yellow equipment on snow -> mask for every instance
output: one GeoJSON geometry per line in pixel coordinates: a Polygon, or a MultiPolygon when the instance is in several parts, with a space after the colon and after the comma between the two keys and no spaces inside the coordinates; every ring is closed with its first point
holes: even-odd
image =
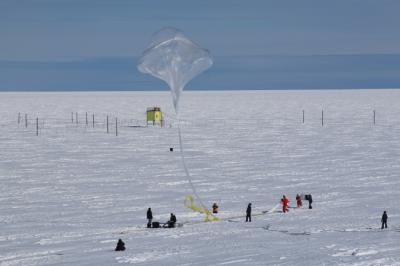
{"type": "Polygon", "coordinates": [[[184,202],[185,207],[192,209],[193,211],[205,214],[206,216],[204,221],[207,222],[219,221],[219,218],[218,218],[211,213],[207,208],[201,206],[197,206],[195,205],[193,196],[186,196],[184,202]]]}
{"type": "Polygon", "coordinates": [[[147,119],[147,124],[150,122],[154,123],[152,124],[154,125],[159,122],[162,127],[164,122],[163,117],[163,115],[160,107],[150,107],[148,108],[147,109],[146,115],[147,119]]]}

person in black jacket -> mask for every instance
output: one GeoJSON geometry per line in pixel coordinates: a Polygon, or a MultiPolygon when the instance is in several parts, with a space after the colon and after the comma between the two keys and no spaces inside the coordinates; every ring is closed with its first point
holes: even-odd
{"type": "Polygon", "coordinates": [[[115,251],[124,251],[125,249],[125,243],[120,239],[119,238],[117,245],[115,249],[115,251]]]}
{"type": "Polygon", "coordinates": [[[249,203],[246,210],[246,222],[251,222],[251,211],[252,207],[250,206],[253,204],[249,203]]]}
{"type": "Polygon", "coordinates": [[[219,208],[217,204],[215,202],[212,206],[212,210],[214,211],[211,211],[215,214],[219,213],[218,212],[218,208],[219,208]]]}
{"type": "Polygon", "coordinates": [[[177,221],[177,220],[176,216],[172,213],[171,212],[170,219],[167,223],[168,224],[168,228],[174,228],[177,221]]]}
{"type": "Polygon", "coordinates": [[[147,216],[148,222],[147,227],[151,227],[153,217],[151,208],[148,208],[147,212],[147,216]]]}
{"type": "Polygon", "coordinates": [[[312,204],[313,200],[312,199],[312,195],[310,194],[306,195],[305,196],[305,201],[306,199],[309,203],[309,209],[312,209],[312,204]]]}
{"type": "Polygon", "coordinates": [[[381,219],[382,224],[381,229],[387,228],[387,221],[388,217],[386,211],[384,211],[381,219]]]}

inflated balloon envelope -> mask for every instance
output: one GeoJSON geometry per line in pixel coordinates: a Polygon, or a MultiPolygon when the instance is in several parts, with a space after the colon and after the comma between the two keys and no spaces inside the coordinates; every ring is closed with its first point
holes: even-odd
{"type": "MultiPolygon", "coordinates": [[[[138,65],[139,71],[146,73],[165,81],[169,86],[171,90],[173,102],[176,114],[178,116],[180,96],[186,84],[193,78],[212,66],[213,63],[212,58],[208,50],[202,48],[185,36],[182,31],[169,27],[161,30],[155,33],[149,46],[143,53],[138,65]]],[[[195,189],[187,166],[185,160],[182,137],[180,128],[178,123],[178,132],[181,157],[186,176],[197,199],[199,200],[201,207],[195,206],[193,198],[189,197],[191,199],[190,204],[185,199],[185,205],[195,211],[205,214],[205,221],[214,221],[218,219],[212,215],[210,211],[205,207],[195,189]]]]}
{"type": "Polygon", "coordinates": [[[209,51],[202,48],[185,36],[182,31],[174,28],[164,28],[154,34],[151,42],[147,49],[143,52],[139,62],[138,68],[142,73],[146,73],[163,80],[168,84],[171,90],[175,110],[178,114],[180,94],[187,83],[196,76],[212,66],[213,61],[209,51]]]}

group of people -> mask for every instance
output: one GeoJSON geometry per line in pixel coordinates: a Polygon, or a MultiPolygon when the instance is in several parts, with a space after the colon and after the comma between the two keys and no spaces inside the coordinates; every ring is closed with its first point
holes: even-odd
{"type": "MultiPolygon", "coordinates": [[[[176,217],[172,212],[169,220],[165,223],[168,228],[174,228],[177,221],[176,217]]],[[[147,212],[147,216],[148,222],[147,227],[160,227],[158,226],[153,226],[153,221],[153,216],[151,208],[148,208],[147,212]]],[[[287,212],[289,207],[289,201],[284,194],[281,200],[283,207],[283,212],[287,212]]],[[[252,203],[249,203],[246,210],[246,222],[251,222],[252,203]]],[[[381,229],[387,228],[387,224],[388,216],[386,211],[384,211],[381,220],[382,225],[381,229]]],[[[120,238],[114,251],[125,251],[125,244],[120,238]]],[[[296,198],[297,207],[299,208],[302,207],[302,196],[297,193],[296,198]]],[[[309,201],[309,208],[311,209],[312,198],[311,194],[307,194],[309,195],[304,195],[304,199],[309,201]]],[[[218,206],[215,202],[212,207],[213,209],[213,213],[218,213],[218,206]]],[[[154,222],[155,223],[159,224],[158,222],[154,222]]]]}
{"type": "MultiPolygon", "coordinates": [[[[148,208],[147,213],[147,221],[148,219],[147,227],[150,228],[152,227],[155,228],[159,227],[160,223],[158,222],[153,222],[153,216],[151,208],[148,208]]],[[[177,220],[175,214],[171,213],[170,215],[170,219],[163,225],[167,225],[163,227],[173,228],[175,227],[177,220]]]]}
{"type": "MultiPolygon", "coordinates": [[[[296,200],[297,208],[301,208],[303,199],[308,201],[309,205],[309,209],[312,209],[312,202],[313,202],[311,194],[302,195],[296,194],[296,200]]],[[[148,221],[147,226],[149,228],[154,227],[160,227],[158,222],[154,222],[159,225],[154,226],[152,219],[153,221],[153,216],[151,208],[148,208],[147,213],[147,217],[148,221]]],[[[282,212],[285,213],[289,211],[289,200],[284,194],[281,200],[282,206],[282,212]]],[[[170,215],[170,219],[165,223],[166,227],[170,228],[174,228],[177,221],[176,217],[172,212],[170,215]]],[[[246,222],[251,222],[252,203],[248,203],[246,211],[246,222]]],[[[381,229],[387,228],[387,224],[388,216],[386,211],[384,211],[381,220],[382,225],[381,229]]],[[[211,206],[214,214],[218,213],[219,206],[215,203],[211,206]]]]}
{"type": "MultiPolygon", "coordinates": [[[[302,195],[304,194],[297,194],[296,196],[296,200],[297,208],[301,208],[302,206],[302,201],[303,199],[308,201],[309,205],[309,209],[312,209],[312,204],[313,200],[312,199],[312,195],[310,194],[302,195]]],[[[289,211],[289,200],[284,194],[281,200],[282,206],[282,212],[285,213],[289,211]]]]}
{"type": "MultiPolygon", "coordinates": [[[[302,206],[302,200],[303,198],[309,202],[309,209],[312,209],[312,198],[311,194],[303,195],[305,196],[297,194],[296,197],[297,208],[303,207],[302,206]]],[[[285,213],[289,211],[289,200],[284,194],[281,200],[282,206],[282,212],[285,213]]],[[[252,203],[249,203],[246,210],[246,222],[251,222],[252,203]]]]}
{"type": "MultiPolygon", "coordinates": [[[[302,207],[302,200],[303,198],[309,202],[309,209],[312,209],[312,198],[311,194],[305,195],[301,195],[297,194],[296,197],[297,206],[298,208],[302,207]]],[[[155,227],[159,227],[159,222],[154,222],[157,224],[153,224],[152,219],[153,221],[153,216],[151,208],[148,208],[147,213],[147,217],[148,221],[147,226],[148,228],[155,227]]],[[[284,194],[281,200],[283,213],[285,213],[289,211],[289,200],[284,194]]],[[[165,222],[166,227],[171,228],[175,227],[175,225],[177,221],[176,216],[172,213],[171,213],[169,221],[165,222]]],[[[249,203],[246,210],[246,222],[251,222],[251,217],[252,205],[253,204],[249,203]]],[[[213,203],[212,208],[212,210],[213,214],[217,214],[219,210],[219,206],[215,203],[213,203]]]]}

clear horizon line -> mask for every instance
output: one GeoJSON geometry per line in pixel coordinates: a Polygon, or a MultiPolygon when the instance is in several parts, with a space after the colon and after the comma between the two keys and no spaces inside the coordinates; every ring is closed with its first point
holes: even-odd
{"type": "MultiPolygon", "coordinates": [[[[320,54],[315,54],[243,54],[221,55],[211,55],[214,57],[322,57],[347,56],[351,57],[352,56],[400,56],[400,53],[334,53],[320,54]]],[[[18,58],[10,59],[12,58],[0,58],[0,62],[34,62],[38,63],[45,62],[75,62],[89,60],[97,59],[118,58],[137,58],[142,55],[105,55],[103,56],[86,56],[66,57],[52,58],[42,59],[28,58],[24,59],[18,58]]]]}
{"type": "MultiPolygon", "coordinates": [[[[400,88],[392,87],[378,87],[374,88],[318,88],[296,89],[230,89],[232,90],[226,89],[187,89],[183,91],[188,92],[196,92],[200,91],[215,92],[237,92],[244,91],[242,92],[249,91],[321,91],[325,90],[328,91],[332,91],[361,90],[399,90],[400,88]]],[[[70,90],[0,90],[0,93],[24,93],[47,92],[52,92],[56,93],[60,92],[169,92],[171,89],[164,89],[166,90],[161,89],[139,90],[75,90],[70,90]]]]}

